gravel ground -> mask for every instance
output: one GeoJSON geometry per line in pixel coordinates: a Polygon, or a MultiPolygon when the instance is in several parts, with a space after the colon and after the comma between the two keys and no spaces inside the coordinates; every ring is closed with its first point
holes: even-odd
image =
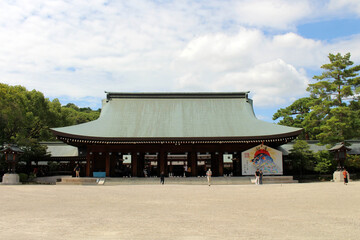
{"type": "Polygon", "coordinates": [[[209,187],[205,185],[144,185],[88,186],[34,185],[0,186],[0,239],[133,239],[257,239],[360,239],[360,182],[352,182],[345,186],[341,183],[324,183],[256,185],[218,185],[209,187]]]}

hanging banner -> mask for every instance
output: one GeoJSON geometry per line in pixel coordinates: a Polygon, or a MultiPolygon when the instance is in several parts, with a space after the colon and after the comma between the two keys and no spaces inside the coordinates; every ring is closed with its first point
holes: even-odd
{"type": "Polygon", "coordinates": [[[282,152],[262,144],[242,152],[242,175],[254,175],[257,169],[262,170],[264,175],[283,175],[283,169],[282,152]]]}

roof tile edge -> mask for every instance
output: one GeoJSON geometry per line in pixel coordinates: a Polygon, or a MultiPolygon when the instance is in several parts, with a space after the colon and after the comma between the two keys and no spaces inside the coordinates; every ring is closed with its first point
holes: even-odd
{"type": "Polygon", "coordinates": [[[105,92],[107,95],[107,100],[110,100],[116,98],[148,98],[155,99],[153,98],[162,99],[180,99],[178,98],[185,99],[199,99],[210,98],[208,99],[217,98],[243,98],[248,99],[248,95],[249,91],[245,92],[146,92],[132,93],[110,92],[105,92]]]}

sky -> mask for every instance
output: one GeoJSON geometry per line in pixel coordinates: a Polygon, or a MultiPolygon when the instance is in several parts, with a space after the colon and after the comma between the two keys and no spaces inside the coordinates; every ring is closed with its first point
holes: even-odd
{"type": "Polygon", "coordinates": [[[313,81],[312,76],[321,74],[321,65],[328,63],[328,53],[351,53],[351,60],[360,65],[360,0],[176,0],[133,0],[129,1],[93,0],[84,1],[56,0],[1,0],[0,5],[0,82],[12,85],[23,85],[29,90],[35,89],[44,93],[45,97],[51,99],[58,98],[63,105],[70,102],[82,107],[101,108],[101,99],[106,97],[105,91],[112,92],[238,92],[250,91],[250,96],[253,100],[255,112],[258,118],[273,123],[272,116],[276,111],[289,105],[295,100],[308,95],[305,88],[313,81]]]}

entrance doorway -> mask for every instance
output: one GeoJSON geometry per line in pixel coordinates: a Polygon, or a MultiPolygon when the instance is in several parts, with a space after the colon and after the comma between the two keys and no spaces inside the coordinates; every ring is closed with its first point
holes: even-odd
{"type": "Polygon", "coordinates": [[[146,154],[144,157],[144,166],[143,173],[144,177],[154,177],[158,176],[158,158],[157,154],[146,154]]]}
{"type": "Polygon", "coordinates": [[[188,171],[188,163],[187,158],[188,158],[187,154],[168,154],[167,157],[167,168],[169,177],[183,177],[190,176],[190,174],[188,171]]]}
{"type": "Polygon", "coordinates": [[[98,152],[99,153],[94,152],[93,154],[94,156],[92,167],[93,167],[93,172],[105,172],[106,168],[105,158],[106,158],[104,153],[98,152]]]}

